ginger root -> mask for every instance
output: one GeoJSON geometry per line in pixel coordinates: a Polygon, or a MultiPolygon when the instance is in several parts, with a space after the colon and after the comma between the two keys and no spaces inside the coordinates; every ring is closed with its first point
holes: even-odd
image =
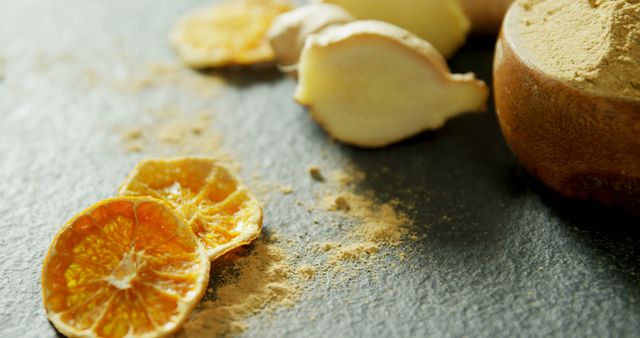
{"type": "Polygon", "coordinates": [[[276,61],[283,70],[290,69],[298,63],[299,57],[305,41],[308,36],[334,26],[348,23],[355,20],[350,14],[340,7],[332,4],[313,3],[296,9],[278,16],[274,21],[267,35],[275,54],[276,61]]]}
{"type": "Polygon", "coordinates": [[[300,103],[309,107],[312,117],[335,138],[343,142],[363,147],[380,147],[402,140],[426,130],[439,128],[449,119],[464,112],[484,109],[488,95],[488,89],[483,82],[475,79],[473,74],[451,74],[445,60],[432,45],[402,28],[381,21],[357,21],[337,28],[308,37],[299,62],[299,83],[295,92],[295,99],[300,103]]]}
{"type": "Polygon", "coordinates": [[[470,23],[459,0],[324,0],[320,1],[327,3],[331,3],[341,6],[359,20],[378,20],[387,22],[401,27],[412,32],[421,38],[430,42],[440,53],[446,57],[452,56],[458,48],[463,45],[470,28],[470,23]]]}

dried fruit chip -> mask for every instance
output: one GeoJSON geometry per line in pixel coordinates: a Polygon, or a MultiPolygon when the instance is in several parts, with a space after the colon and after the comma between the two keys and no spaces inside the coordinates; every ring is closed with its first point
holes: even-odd
{"type": "Polygon", "coordinates": [[[212,158],[193,157],[169,159],[151,159],[140,162],[123,184],[119,191],[119,195],[128,195],[149,196],[164,200],[177,210],[191,226],[193,231],[204,245],[210,260],[213,260],[228,251],[251,242],[260,234],[262,223],[262,206],[250,191],[239,183],[237,179],[212,158]]]}
{"type": "Polygon", "coordinates": [[[170,42],[174,46],[183,62],[192,67],[197,68],[219,67],[233,65],[249,65],[274,61],[274,52],[266,36],[267,32],[276,16],[291,9],[289,4],[281,0],[238,0],[224,2],[214,6],[196,11],[186,16],[177,23],[170,34],[170,42]]]}
{"type": "Polygon", "coordinates": [[[74,217],[62,228],[54,239],[44,262],[42,282],[44,304],[50,320],[61,333],[75,337],[156,337],[169,335],[177,330],[203,295],[208,281],[210,264],[204,250],[185,222],[166,204],[156,199],[136,197],[120,197],[99,202],[74,217]]]}

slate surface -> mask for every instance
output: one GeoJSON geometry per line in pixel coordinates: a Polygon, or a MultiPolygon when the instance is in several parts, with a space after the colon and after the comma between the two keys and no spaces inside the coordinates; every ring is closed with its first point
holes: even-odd
{"type": "MultiPolygon", "coordinates": [[[[295,82],[274,72],[235,71],[222,73],[228,84],[217,96],[198,95],[170,85],[134,93],[124,92],[112,83],[127,79],[149,62],[175,60],[164,39],[175,17],[207,1],[1,0],[0,5],[0,202],[0,337],[44,337],[57,335],[45,318],[41,303],[40,280],[41,263],[51,239],[64,221],[93,202],[113,194],[120,181],[143,155],[124,151],[119,129],[144,121],[143,109],[172,106],[189,113],[211,108],[216,112],[215,125],[224,135],[223,146],[243,163],[245,179],[258,170],[265,179],[295,186],[294,195],[270,199],[266,207],[265,230],[317,239],[341,235],[330,228],[315,225],[305,209],[292,207],[296,199],[311,204],[321,187],[309,180],[305,167],[315,163],[328,170],[350,163],[370,174],[360,188],[375,190],[382,199],[395,198],[416,206],[413,230],[421,234],[418,241],[403,249],[411,253],[398,270],[381,263],[378,279],[364,274],[335,287],[319,279],[296,306],[278,311],[274,318],[249,318],[247,336],[479,336],[637,336],[640,331],[639,220],[600,207],[562,200],[540,185],[522,170],[503,142],[493,113],[467,115],[453,120],[440,131],[423,134],[404,143],[378,151],[359,150],[333,143],[290,98],[295,82]]],[[[490,79],[492,39],[473,39],[451,62],[454,71],[476,71],[482,79],[490,79]]],[[[324,215],[313,216],[322,224],[324,215]]]]}

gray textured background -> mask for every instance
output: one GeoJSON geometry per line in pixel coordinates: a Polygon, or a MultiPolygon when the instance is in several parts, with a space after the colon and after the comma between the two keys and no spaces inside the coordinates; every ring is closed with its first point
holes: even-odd
{"type": "MultiPolygon", "coordinates": [[[[265,230],[316,241],[342,235],[337,230],[321,226],[327,216],[320,213],[310,217],[305,209],[293,207],[295,199],[311,205],[322,188],[310,181],[305,168],[312,163],[331,170],[350,163],[370,174],[360,188],[376,190],[381,199],[396,198],[415,205],[413,230],[421,235],[418,241],[405,244],[409,259],[392,269],[387,264],[380,265],[377,279],[365,273],[334,285],[322,278],[315,280],[296,306],[278,311],[272,319],[260,315],[250,320],[247,335],[262,336],[567,336],[632,336],[640,334],[640,279],[638,273],[640,238],[637,220],[600,207],[562,200],[531,179],[515,161],[502,139],[493,112],[463,116],[450,122],[445,128],[378,151],[359,150],[333,143],[290,98],[295,82],[272,71],[234,71],[222,73],[229,85],[217,95],[204,95],[168,85],[131,94],[114,85],[139,74],[146,63],[175,61],[166,43],[166,33],[179,15],[207,1],[0,0],[0,289],[0,337],[43,337],[56,335],[41,307],[40,265],[51,240],[61,224],[78,211],[100,199],[111,196],[128,171],[144,154],[125,152],[119,130],[144,123],[144,110],[170,106],[185,112],[215,110],[215,127],[224,135],[223,146],[243,164],[245,179],[259,171],[265,180],[294,185],[294,195],[270,198],[266,208],[265,230]]],[[[450,62],[454,71],[476,71],[482,79],[490,79],[492,39],[474,39],[450,62]]]]}

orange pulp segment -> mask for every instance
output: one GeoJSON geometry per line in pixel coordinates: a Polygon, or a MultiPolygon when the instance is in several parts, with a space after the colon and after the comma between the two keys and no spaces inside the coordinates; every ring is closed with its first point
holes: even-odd
{"type": "Polygon", "coordinates": [[[249,65],[274,61],[275,55],[273,50],[266,37],[267,32],[276,16],[293,8],[287,2],[280,0],[228,0],[219,4],[196,11],[186,16],[176,24],[170,35],[170,41],[183,61],[191,67],[199,68],[218,67],[232,65],[249,65]]]}
{"type": "Polygon", "coordinates": [[[196,236],[203,244],[210,261],[227,252],[240,246],[248,244],[258,237],[262,226],[262,206],[252,193],[238,182],[236,178],[212,158],[198,157],[184,157],[169,159],[150,159],[141,161],[125,181],[119,191],[119,195],[149,196],[166,201],[170,205],[187,221],[196,236]]]}
{"type": "Polygon", "coordinates": [[[178,329],[202,296],[208,282],[210,264],[204,251],[186,223],[167,205],[155,199],[135,197],[120,197],[99,202],[77,215],[61,228],[52,243],[44,262],[42,281],[44,304],[50,320],[61,333],[75,337],[156,337],[169,335],[178,329]]]}

